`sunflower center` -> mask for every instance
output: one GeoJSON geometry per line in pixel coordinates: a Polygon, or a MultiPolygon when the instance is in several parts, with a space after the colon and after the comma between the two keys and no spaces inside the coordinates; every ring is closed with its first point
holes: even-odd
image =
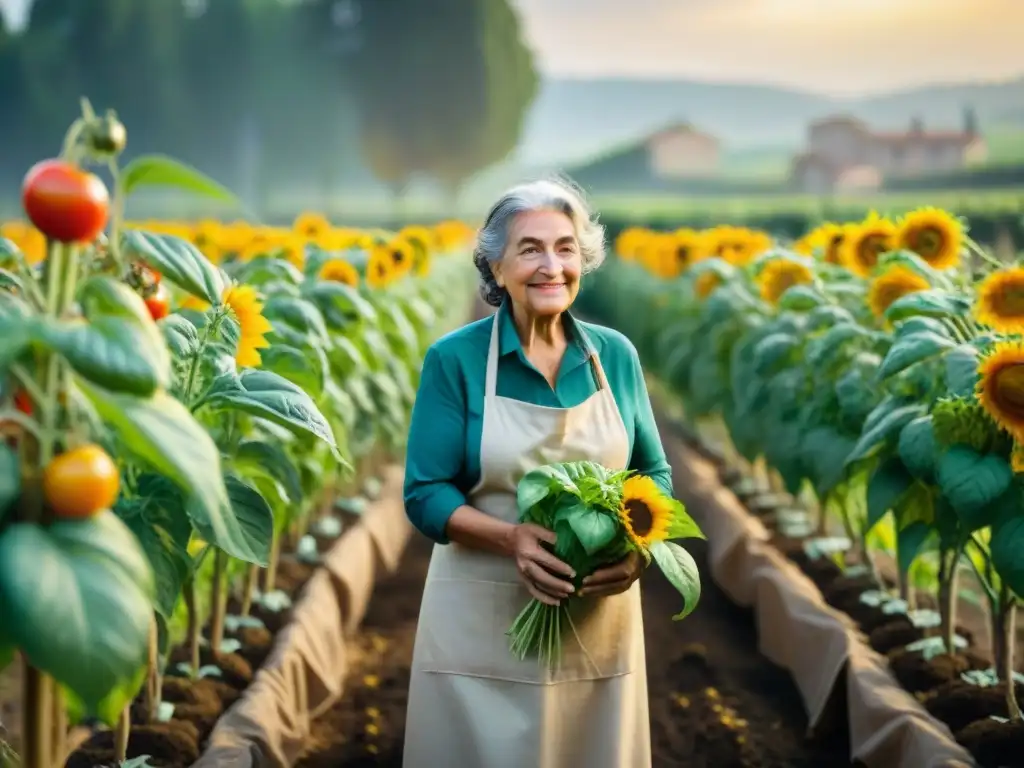
{"type": "Polygon", "coordinates": [[[923,258],[928,259],[936,256],[942,251],[944,244],[944,237],[940,231],[930,228],[922,228],[914,233],[911,239],[914,251],[923,258]]]}
{"type": "Polygon", "coordinates": [[[677,262],[682,265],[688,264],[690,259],[690,249],[686,246],[681,246],[677,248],[676,253],[677,262]]]}
{"type": "Polygon", "coordinates": [[[994,376],[994,398],[1001,409],[1018,417],[1024,417],[1024,365],[1014,364],[1001,369],[994,376]]]}
{"type": "Polygon", "coordinates": [[[886,235],[880,234],[871,234],[864,237],[859,244],[858,253],[858,258],[860,262],[866,266],[874,267],[877,263],[880,256],[888,250],[888,239],[886,235]]]}
{"type": "Polygon", "coordinates": [[[639,499],[630,499],[625,502],[625,508],[634,532],[637,536],[642,537],[650,533],[653,527],[654,517],[647,503],[639,499]]]}
{"type": "Polygon", "coordinates": [[[1024,315],[1024,284],[1013,284],[1004,286],[993,295],[992,304],[995,313],[1002,317],[1019,317],[1024,315]]]}

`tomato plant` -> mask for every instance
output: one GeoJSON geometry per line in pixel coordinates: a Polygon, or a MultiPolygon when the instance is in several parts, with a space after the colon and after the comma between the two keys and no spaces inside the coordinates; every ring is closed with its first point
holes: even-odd
{"type": "Polygon", "coordinates": [[[66,160],[52,159],[39,162],[30,169],[23,182],[22,199],[26,214],[39,231],[53,241],[68,243],[89,243],[96,239],[106,226],[109,206],[109,194],[103,182],[95,175],[82,170],[66,160]]]}

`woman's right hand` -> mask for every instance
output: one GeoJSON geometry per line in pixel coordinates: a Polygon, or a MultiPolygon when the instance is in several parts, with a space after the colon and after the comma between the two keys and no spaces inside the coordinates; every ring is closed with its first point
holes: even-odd
{"type": "Polygon", "coordinates": [[[562,599],[575,593],[575,588],[571,581],[558,577],[576,578],[574,570],[543,547],[542,542],[554,545],[556,541],[556,533],[541,526],[529,523],[522,523],[515,526],[512,531],[511,540],[513,557],[520,577],[533,597],[547,605],[558,605],[562,599]]]}

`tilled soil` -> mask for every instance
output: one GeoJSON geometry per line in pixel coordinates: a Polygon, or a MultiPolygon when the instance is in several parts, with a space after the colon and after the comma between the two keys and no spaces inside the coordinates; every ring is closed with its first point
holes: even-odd
{"type": "MultiPolygon", "coordinates": [[[[654,764],[657,768],[804,768],[837,768],[849,764],[847,744],[837,737],[813,742],[806,738],[807,723],[798,693],[787,673],[758,655],[752,614],[733,605],[714,585],[705,569],[701,602],[696,611],[681,623],[673,623],[669,617],[679,610],[680,598],[657,571],[645,577],[643,596],[654,764]]],[[[398,573],[378,583],[360,633],[343,699],[314,724],[313,735],[298,768],[353,768],[357,766],[401,766],[406,701],[415,628],[431,544],[417,535],[410,543],[398,573]]],[[[686,542],[692,554],[704,568],[707,551],[703,542],[686,542]]]]}

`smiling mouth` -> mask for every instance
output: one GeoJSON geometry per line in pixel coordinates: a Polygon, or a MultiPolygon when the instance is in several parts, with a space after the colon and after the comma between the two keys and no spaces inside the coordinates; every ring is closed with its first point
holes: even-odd
{"type": "Polygon", "coordinates": [[[553,290],[563,288],[565,287],[565,283],[540,283],[538,284],[530,284],[528,287],[534,288],[542,290],[553,290]]]}

